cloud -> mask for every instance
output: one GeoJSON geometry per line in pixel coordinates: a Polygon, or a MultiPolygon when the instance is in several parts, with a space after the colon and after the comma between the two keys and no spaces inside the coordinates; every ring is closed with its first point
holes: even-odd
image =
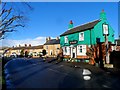
{"type": "Polygon", "coordinates": [[[31,39],[19,40],[5,39],[1,41],[0,42],[1,47],[2,46],[6,46],[10,47],[15,46],[20,46],[18,45],[24,46],[25,44],[29,45],[30,43],[32,46],[43,45],[45,43],[46,37],[37,37],[33,39],[31,39]]]}

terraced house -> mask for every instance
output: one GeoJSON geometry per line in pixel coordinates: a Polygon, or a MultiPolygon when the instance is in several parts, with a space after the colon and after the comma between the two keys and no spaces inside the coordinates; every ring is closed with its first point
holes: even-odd
{"type": "MultiPolygon", "coordinates": [[[[64,33],[60,35],[60,44],[63,50],[64,59],[65,58],[76,58],[76,59],[89,61],[89,57],[86,54],[88,50],[92,45],[96,45],[96,47],[98,43],[103,43],[99,45],[104,45],[105,41],[105,37],[104,33],[107,33],[108,41],[110,44],[109,43],[109,48],[111,47],[110,45],[114,44],[114,32],[113,28],[112,28],[107,20],[106,15],[106,14],[103,9],[102,12],[100,14],[100,19],[95,20],[82,25],[81,25],[74,27],[73,28],[73,23],[74,22],[70,21],[68,30],[64,32],[64,33]]],[[[99,51],[96,55],[100,53],[99,51]]],[[[102,50],[104,49],[100,49],[98,50],[102,50]]]]}
{"type": "Polygon", "coordinates": [[[43,47],[46,51],[47,52],[46,56],[49,57],[56,57],[58,55],[60,47],[60,41],[59,37],[56,37],[56,39],[51,39],[51,37],[48,37],[47,39],[46,37],[46,41],[43,47]]]}
{"type": "Polygon", "coordinates": [[[24,45],[26,46],[20,46],[19,44],[19,47],[14,47],[8,49],[10,50],[7,50],[6,54],[5,52],[5,56],[10,57],[12,55],[16,56],[17,54],[18,56],[22,54],[21,53],[23,50],[23,55],[25,55],[25,53],[28,53],[28,55],[32,55],[34,57],[40,57],[40,53],[41,54],[43,49],[43,45],[33,46],[32,47],[30,43],[27,47],[27,44],[24,45]]]}

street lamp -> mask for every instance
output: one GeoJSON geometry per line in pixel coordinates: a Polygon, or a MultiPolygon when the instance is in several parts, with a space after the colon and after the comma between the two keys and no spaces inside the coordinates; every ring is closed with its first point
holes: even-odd
{"type": "Polygon", "coordinates": [[[105,36],[105,40],[106,52],[106,63],[109,64],[110,60],[109,62],[109,58],[108,45],[108,41],[109,29],[108,24],[104,23],[103,26],[103,35],[105,36]]]}

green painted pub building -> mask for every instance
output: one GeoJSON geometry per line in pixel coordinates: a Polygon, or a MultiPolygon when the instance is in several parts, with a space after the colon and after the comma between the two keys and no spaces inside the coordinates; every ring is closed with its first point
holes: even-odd
{"type": "Polygon", "coordinates": [[[108,41],[109,42],[113,44],[114,44],[114,32],[113,28],[112,28],[107,20],[106,15],[106,14],[103,9],[102,12],[100,14],[100,19],[92,21],[93,22],[89,22],[83,25],[80,25],[76,27],[73,27],[73,25],[72,21],[70,21],[68,30],[64,32],[64,33],[60,35],[60,44],[63,50],[63,53],[64,57],[75,58],[80,60],[81,59],[88,60],[89,57],[86,55],[87,49],[93,45],[96,45],[98,41],[99,42],[105,42],[105,37],[104,33],[106,33],[107,33],[108,41]],[[106,32],[105,31],[106,29],[106,32]]]}

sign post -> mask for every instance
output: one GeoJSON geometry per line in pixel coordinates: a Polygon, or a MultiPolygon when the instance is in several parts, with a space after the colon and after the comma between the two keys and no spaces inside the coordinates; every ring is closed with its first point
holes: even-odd
{"type": "Polygon", "coordinates": [[[108,24],[103,24],[103,34],[105,37],[105,41],[106,53],[106,62],[108,65],[110,61],[109,60],[109,53],[108,49],[109,51],[108,42],[108,37],[109,33],[108,28],[108,24]]]}

